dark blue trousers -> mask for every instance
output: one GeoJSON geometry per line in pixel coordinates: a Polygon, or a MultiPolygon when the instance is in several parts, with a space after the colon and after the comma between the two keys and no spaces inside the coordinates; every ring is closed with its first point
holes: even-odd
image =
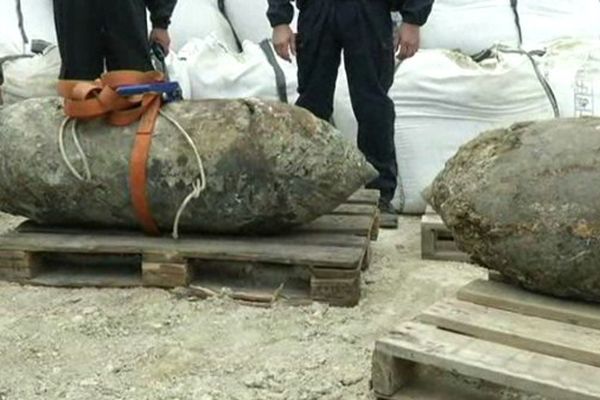
{"type": "Polygon", "coordinates": [[[119,70],[123,69],[145,71],[152,70],[146,18],[146,8],[144,0],[54,0],[55,23],[62,62],[60,79],[91,80],[98,78],[105,70],[119,70]]]}
{"type": "Polygon", "coordinates": [[[397,165],[394,141],[394,126],[395,114],[393,102],[387,94],[393,82],[395,57],[393,42],[393,27],[389,0],[306,0],[301,2],[297,37],[299,76],[299,97],[297,105],[307,109],[321,119],[330,120],[332,114],[335,87],[342,54],[347,74],[353,110],[358,122],[358,146],[368,160],[379,172],[379,177],[366,187],[380,190],[381,198],[386,201],[392,199],[397,185],[397,165]]]}

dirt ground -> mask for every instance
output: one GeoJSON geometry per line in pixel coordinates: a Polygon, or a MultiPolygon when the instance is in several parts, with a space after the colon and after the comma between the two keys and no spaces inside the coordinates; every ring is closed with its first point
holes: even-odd
{"type": "MultiPolygon", "coordinates": [[[[384,231],[374,246],[373,262],[363,281],[364,297],[359,306],[351,309],[335,308],[320,304],[304,307],[296,307],[280,304],[271,309],[248,307],[224,298],[193,301],[160,289],[87,289],[73,290],[31,287],[0,283],[0,400],[59,399],[93,400],[116,399],[139,400],[352,400],[372,399],[369,388],[371,354],[374,342],[397,324],[414,316],[437,300],[452,294],[463,285],[484,275],[483,270],[464,264],[421,261],[420,256],[419,219],[402,216],[398,231],[384,231]]],[[[15,221],[0,216],[0,229],[15,221]]]]}

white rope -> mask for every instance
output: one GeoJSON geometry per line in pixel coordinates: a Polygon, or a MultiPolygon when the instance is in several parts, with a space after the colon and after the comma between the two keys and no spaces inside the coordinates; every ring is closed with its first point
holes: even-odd
{"type": "Polygon", "coordinates": [[[186,130],[173,118],[161,110],[160,115],[162,116],[175,126],[184,137],[191,147],[194,153],[194,155],[198,164],[199,172],[199,177],[192,184],[193,189],[183,201],[178,210],[173,225],[172,235],[174,239],[179,239],[179,223],[183,213],[191,201],[198,198],[206,188],[206,177],[203,163],[198,150],[194,142],[186,130]]]}
{"type": "MultiPolygon", "coordinates": [[[[160,115],[170,122],[184,137],[192,149],[198,165],[199,171],[199,177],[192,184],[192,191],[188,194],[179,207],[174,220],[172,234],[174,239],[179,239],[179,223],[184,211],[192,200],[197,199],[206,188],[206,177],[202,159],[194,142],[186,130],[172,117],[161,110],[160,115]]],[[[59,148],[64,161],[68,168],[75,177],[82,181],[91,180],[91,172],[87,158],[81,146],[77,136],[77,120],[74,120],[71,131],[73,140],[78,152],[81,156],[85,172],[85,177],[80,174],[74,167],[67,156],[64,144],[64,133],[68,124],[72,119],[67,116],[63,121],[59,130],[59,148]]]]}
{"type": "Polygon", "coordinates": [[[87,158],[81,146],[77,136],[77,120],[73,120],[71,132],[74,143],[83,163],[85,176],[82,176],[74,167],[67,156],[64,144],[64,134],[67,126],[71,119],[70,117],[66,117],[63,121],[60,127],[59,132],[59,136],[58,138],[60,151],[63,159],[66,165],[72,174],[78,179],[82,181],[91,180],[91,171],[88,163],[87,158]]]}

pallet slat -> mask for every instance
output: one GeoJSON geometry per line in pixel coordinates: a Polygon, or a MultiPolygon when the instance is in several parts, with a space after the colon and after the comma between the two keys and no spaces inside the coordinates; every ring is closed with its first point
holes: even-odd
{"type": "Polygon", "coordinates": [[[373,233],[377,228],[373,216],[357,215],[325,215],[312,222],[297,228],[295,231],[305,233],[309,232],[320,233],[341,234],[356,235],[376,239],[373,233]]]}
{"type": "Polygon", "coordinates": [[[0,278],[17,282],[49,286],[74,287],[96,286],[103,287],[155,286],[167,288],[197,286],[220,292],[222,288],[229,288],[225,292],[235,298],[264,303],[282,290],[281,297],[292,302],[323,301],[331,305],[355,306],[360,298],[361,271],[369,267],[371,241],[378,237],[378,191],[361,190],[331,214],[323,216],[310,223],[281,235],[255,237],[185,234],[178,241],[167,237],[148,237],[137,231],[42,226],[29,222],[23,223],[13,232],[0,235],[0,278]]]}
{"type": "Polygon", "coordinates": [[[85,253],[129,254],[138,253],[164,254],[175,253],[184,258],[241,261],[252,261],[269,263],[315,265],[337,268],[356,268],[364,253],[364,249],[356,247],[322,246],[288,243],[284,246],[274,240],[272,242],[247,239],[224,238],[220,239],[210,238],[196,239],[184,238],[177,240],[147,237],[143,241],[136,237],[113,235],[81,235],[57,233],[58,234],[10,233],[0,237],[0,248],[10,250],[26,250],[32,252],[85,253]]]}
{"type": "Polygon", "coordinates": [[[377,205],[379,201],[379,191],[371,189],[361,189],[348,198],[346,203],[357,204],[368,204],[377,205]]]}
{"type": "Polygon", "coordinates": [[[493,281],[477,280],[467,285],[458,292],[458,299],[480,305],[542,318],[550,319],[556,321],[574,324],[600,330],[600,306],[560,299],[529,292],[508,284],[493,281]]]}
{"type": "Polygon", "coordinates": [[[374,205],[355,203],[346,203],[348,204],[343,204],[336,208],[331,214],[340,215],[360,215],[373,216],[377,211],[377,207],[374,205]]]}
{"type": "Polygon", "coordinates": [[[384,229],[397,229],[398,227],[398,216],[396,215],[381,213],[379,217],[380,221],[380,227],[384,229]]]}
{"type": "Polygon", "coordinates": [[[470,257],[466,254],[458,249],[454,241],[451,231],[445,225],[440,216],[436,214],[427,213],[422,216],[421,223],[421,250],[423,259],[441,261],[470,262],[470,257]]]}
{"type": "MultiPolygon", "coordinates": [[[[339,233],[331,233],[309,232],[303,233],[291,232],[285,235],[245,237],[205,235],[191,234],[184,234],[182,239],[191,240],[215,240],[220,241],[232,239],[245,241],[257,246],[265,244],[281,245],[292,244],[309,244],[342,247],[357,247],[369,245],[370,241],[365,240],[366,236],[364,237],[339,233]]],[[[149,237],[140,231],[105,229],[100,228],[92,230],[75,227],[55,227],[40,225],[27,221],[18,226],[15,230],[19,233],[29,233],[38,234],[42,233],[55,234],[65,234],[85,236],[93,232],[94,235],[111,236],[126,236],[140,240],[144,240],[149,237]]],[[[12,252],[16,254],[24,252],[12,252]]],[[[160,238],[158,239],[163,239],[167,236],[160,238]]]]}
{"type": "Polygon", "coordinates": [[[596,330],[578,326],[519,314],[495,309],[456,300],[445,300],[434,305],[418,317],[419,321],[445,329],[485,340],[516,347],[526,350],[600,367],[600,332],[596,330]]]}
{"type": "Polygon", "coordinates": [[[411,362],[429,365],[456,372],[462,375],[518,389],[528,393],[538,394],[551,399],[590,400],[600,400],[600,369],[591,366],[556,358],[445,331],[424,324],[409,322],[397,329],[396,333],[377,342],[375,351],[411,362]]]}
{"type": "Polygon", "coordinates": [[[74,274],[66,270],[49,274],[45,274],[28,279],[27,282],[34,285],[53,287],[76,288],[87,287],[110,288],[126,288],[144,286],[141,275],[129,274],[125,274],[117,271],[105,272],[101,274],[95,274],[91,273],[85,274],[74,274]]]}

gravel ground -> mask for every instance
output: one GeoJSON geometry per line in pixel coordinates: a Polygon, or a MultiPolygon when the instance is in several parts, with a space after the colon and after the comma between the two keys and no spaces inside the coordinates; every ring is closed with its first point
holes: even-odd
{"type": "MultiPolygon", "coordinates": [[[[339,400],[372,399],[369,389],[370,359],[374,342],[397,324],[411,318],[436,301],[451,294],[469,281],[485,276],[482,270],[466,264],[424,261],[420,259],[419,219],[402,216],[398,231],[384,231],[374,246],[373,264],[364,277],[364,297],[359,306],[349,309],[328,307],[319,303],[300,308],[279,303],[269,310],[242,305],[225,298],[193,301],[160,289],[82,289],[74,290],[32,287],[0,283],[0,400],[56,399],[91,400],[117,399],[138,400],[154,399],[177,400],[339,400]]],[[[0,230],[15,223],[15,218],[0,215],[0,230]]]]}

